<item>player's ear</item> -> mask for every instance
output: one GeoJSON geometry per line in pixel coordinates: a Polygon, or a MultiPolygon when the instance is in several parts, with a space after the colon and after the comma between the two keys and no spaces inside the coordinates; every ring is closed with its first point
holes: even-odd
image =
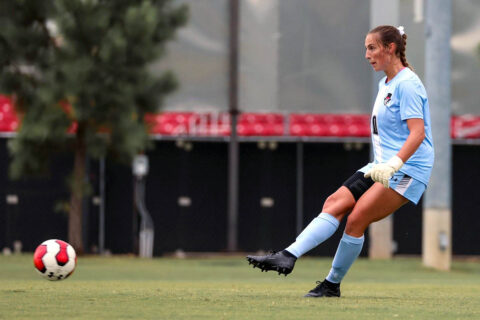
{"type": "Polygon", "coordinates": [[[395,55],[396,49],[396,44],[392,42],[393,43],[389,43],[388,48],[388,52],[393,55],[394,53],[395,55]]]}

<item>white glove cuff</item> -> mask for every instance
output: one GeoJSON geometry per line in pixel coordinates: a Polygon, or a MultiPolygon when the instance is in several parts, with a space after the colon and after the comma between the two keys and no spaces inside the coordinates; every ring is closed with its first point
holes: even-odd
{"type": "Polygon", "coordinates": [[[394,156],[388,160],[386,164],[390,166],[395,169],[396,173],[402,167],[404,163],[403,163],[402,159],[395,155],[396,156],[394,156]]]}

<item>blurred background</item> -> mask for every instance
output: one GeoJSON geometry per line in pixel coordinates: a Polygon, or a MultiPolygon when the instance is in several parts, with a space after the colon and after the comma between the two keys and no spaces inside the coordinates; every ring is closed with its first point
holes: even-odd
{"type": "MultiPolygon", "coordinates": [[[[87,175],[93,190],[83,201],[82,224],[83,245],[86,253],[140,254],[142,230],[154,229],[152,252],[154,256],[190,252],[241,252],[284,248],[320,211],[324,200],[347,178],[370,159],[369,118],[380,74],[375,75],[364,58],[364,37],[379,18],[378,7],[382,1],[329,0],[240,0],[234,13],[229,0],[173,1],[189,7],[189,20],[168,45],[166,57],[149,65],[149,70],[155,74],[171,69],[178,78],[179,88],[165,99],[156,112],[146,118],[151,125],[150,138],[155,148],[146,151],[147,171],[137,176],[132,165],[118,163],[108,155],[99,159],[87,158],[87,175]],[[231,132],[232,116],[236,117],[236,134],[231,132]]],[[[451,68],[451,120],[450,135],[452,139],[452,253],[456,255],[479,255],[480,202],[476,181],[480,180],[480,117],[478,84],[480,80],[480,3],[475,0],[452,0],[451,68]]],[[[17,250],[32,251],[43,241],[50,238],[68,239],[68,215],[55,209],[57,202],[69,196],[64,180],[72,169],[72,154],[55,157],[49,177],[13,181],[8,177],[9,155],[6,143],[15,138],[19,121],[10,98],[5,94],[0,100],[0,247],[6,253],[17,250]]],[[[425,34],[424,3],[420,0],[383,1],[390,24],[403,25],[408,36],[407,59],[423,81],[425,68],[425,34]]],[[[422,250],[422,204],[402,207],[393,217],[393,254],[419,255],[422,250]]],[[[340,237],[338,233],[310,254],[333,255],[340,237]]],[[[361,254],[368,255],[368,242],[361,254]]]]}

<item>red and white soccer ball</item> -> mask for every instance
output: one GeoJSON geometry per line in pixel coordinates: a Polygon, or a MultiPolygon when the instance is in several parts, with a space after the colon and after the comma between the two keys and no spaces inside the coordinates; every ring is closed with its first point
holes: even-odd
{"type": "Polygon", "coordinates": [[[62,280],[70,276],[75,269],[77,260],[75,250],[71,245],[64,241],[55,239],[45,241],[36,248],[33,259],[35,269],[45,278],[53,281],[62,280]]]}

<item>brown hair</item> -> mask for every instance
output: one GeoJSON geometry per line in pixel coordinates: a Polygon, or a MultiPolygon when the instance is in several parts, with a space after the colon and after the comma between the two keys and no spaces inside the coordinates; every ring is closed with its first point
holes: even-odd
{"type": "Polygon", "coordinates": [[[407,36],[405,33],[401,36],[399,29],[396,27],[388,25],[381,25],[371,30],[368,34],[378,33],[380,38],[380,42],[382,43],[384,47],[388,47],[389,43],[394,43],[396,46],[396,50],[395,54],[399,57],[403,66],[407,67],[413,70],[413,69],[408,62],[406,58],[406,44],[407,36]]]}

